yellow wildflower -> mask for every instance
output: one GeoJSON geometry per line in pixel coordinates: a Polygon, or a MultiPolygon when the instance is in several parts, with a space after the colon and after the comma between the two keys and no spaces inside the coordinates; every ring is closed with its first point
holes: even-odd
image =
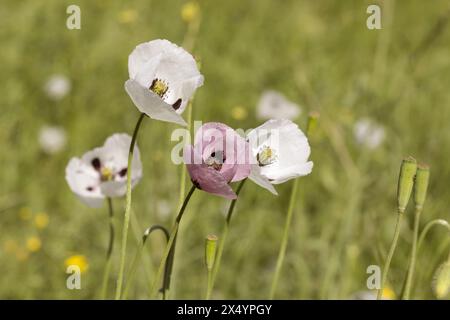
{"type": "Polygon", "coordinates": [[[247,118],[248,113],[246,109],[244,107],[240,106],[236,106],[231,109],[231,114],[233,118],[233,119],[238,120],[243,120],[246,118],[247,118]]]}
{"type": "Polygon", "coordinates": [[[127,24],[132,23],[137,19],[138,15],[137,11],[133,9],[127,9],[121,11],[118,16],[118,21],[123,24],[127,24]]]}
{"type": "Polygon", "coordinates": [[[40,250],[42,245],[42,243],[40,239],[38,237],[34,236],[27,239],[26,244],[27,249],[31,252],[36,252],[40,250]]]}
{"type": "Polygon", "coordinates": [[[72,255],[64,261],[65,266],[66,268],[72,265],[75,265],[79,267],[81,273],[86,272],[89,266],[87,260],[87,258],[83,255],[72,255]]]}
{"type": "Polygon", "coordinates": [[[196,19],[197,19],[199,14],[200,10],[198,3],[195,1],[189,1],[183,5],[181,11],[181,16],[182,20],[186,23],[190,23],[196,19]]]}
{"type": "Polygon", "coordinates": [[[390,286],[386,286],[383,288],[382,299],[389,300],[394,300],[396,299],[396,295],[392,288],[390,286]]]}
{"type": "Polygon", "coordinates": [[[34,221],[35,224],[38,229],[43,229],[48,226],[49,220],[49,216],[45,213],[41,212],[43,213],[40,213],[36,214],[34,221]]]}

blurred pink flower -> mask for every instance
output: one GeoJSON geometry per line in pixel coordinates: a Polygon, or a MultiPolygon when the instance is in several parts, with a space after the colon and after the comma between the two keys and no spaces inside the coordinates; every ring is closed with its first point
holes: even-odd
{"type": "Polygon", "coordinates": [[[198,131],[195,137],[194,145],[189,145],[184,148],[183,157],[192,181],[201,190],[229,199],[236,199],[237,197],[228,183],[243,180],[249,176],[251,169],[249,153],[249,144],[231,128],[221,123],[213,123],[205,123],[198,131]]]}

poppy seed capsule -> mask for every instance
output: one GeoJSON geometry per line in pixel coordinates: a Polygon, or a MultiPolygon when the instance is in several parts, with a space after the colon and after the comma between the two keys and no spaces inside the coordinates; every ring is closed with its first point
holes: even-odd
{"type": "Polygon", "coordinates": [[[414,179],[416,174],[417,168],[417,163],[415,159],[410,156],[402,161],[398,183],[397,197],[398,201],[398,209],[400,213],[403,213],[405,210],[411,195],[414,184],[414,179]]]}
{"type": "Polygon", "coordinates": [[[426,165],[418,165],[417,170],[414,187],[414,198],[415,206],[418,208],[422,208],[426,198],[430,172],[429,167],[426,165]]]}
{"type": "Polygon", "coordinates": [[[206,237],[205,246],[205,262],[206,266],[209,271],[213,268],[215,260],[218,237],[214,235],[209,235],[206,237]]]}

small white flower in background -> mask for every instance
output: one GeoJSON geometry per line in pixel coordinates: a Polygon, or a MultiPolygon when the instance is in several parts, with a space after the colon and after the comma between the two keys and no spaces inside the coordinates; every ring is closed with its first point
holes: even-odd
{"type": "Polygon", "coordinates": [[[38,139],[41,147],[44,152],[48,154],[54,154],[59,152],[64,149],[67,140],[66,138],[66,134],[65,130],[61,127],[53,126],[43,126],[40,130],[38,139]]]}
{"type": "Polygon", "coordinates": [[[307,175],[312,172],[313,162],[308,161],[310,154],[310,147],[308,143],[308,139],[295,123],[286,119],[272,119],[255,129],[249,132],[247,136],[250,144],[252,154],[255,159],[249,178],[256,183],[275,194],[277,194],[272,184],[279,184],[287,181],[291,179],[307,175]]]}
{"type": "Polygon", "coordinates": [[[70,92],[71,88],[71,83],[69,79],[65,76],[60,74],[57,74],[50,77],[45,85],[44,89],[49,98],[53,100],[60,100],[63,98],[70,92]]]}
{"type": "Polygon", "coordinates": [[[284,96],[280,93],[272,90],[268,90],[263,93],[257,107],[257,117],[262,120],[273,119],[288,119],[292,120],[298,117],[301,113],[301,108],[296,104],[290,101],[284,96]]]}
{"type": "Polygon", "coordinates": [[[159,200],[156,205],[157,207],[157,215],[160,220],[165,221],[169,218],[172,212],[172,207],[169,201],[165,200],[159,200]]]}
{"type": "MultiPolygon", "coordinates": [[[[105,197],[122,197],[126,192],[128,154],[131,141],[131,137],[126,134],[114,134],[107,139],[102,147],[98,147],[86,153],[81,158],[73,157],[66,168],[66,179],[72,191],[86,204],[91,207],[100,207],[103,203],[105,197]]],[[[132,163],[132,188],[138,183],[142,176],[142,166],[139,149],[136,144],[134,151],[134,155],[132,163]]]]}
{"type": "Polygon", "coordinates": [[[187,124],[181,116],[186,107],[188,102],[197,88],[203,85],[203,77],[198,70],[196,62],[192,55],[180,47],[166,40],[159,40],[159,39],[138,45],[129,56],[128,65],[130,79],[125,82],[125,88],[130,97],[140,112],[144,113],[154,119],[185,125],[187,124]]]}
{"type": "Polygon", "coordinates": [[[368,119],[362,119],[357,121],[354,127],[354,135],[357,143],[365,146],[371,149],[375,149],[384,141],[385,137],[385,131],[383,127],[368,119]]]}

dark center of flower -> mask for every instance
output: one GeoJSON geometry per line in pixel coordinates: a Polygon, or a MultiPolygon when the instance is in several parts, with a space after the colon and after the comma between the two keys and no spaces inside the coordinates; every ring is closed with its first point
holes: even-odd
{"type": "MultiPolygon", "coordinates": [[[[100,178],[100,179],[103,183],[105,181],[109,181],[113,180],[114,176],[114,174],[112,170],[111,169],[104,166],[103,167],[99,158],[95,158],[93,159],[92,159],[91,163],[94,169],[99,172],[100,178]]],[[[93,190],[89,190],[87,191],[91,191],[93,190]]]]}
{"type": "Polygon", "coordinates": [[[225,158],[223,151],[218,151],[216,152],[212,152],[210,156],[205,162],[209,167],[211,167],[216,170],[219,171],[221,170],[222,166],[226,159],[225,158]]]}

